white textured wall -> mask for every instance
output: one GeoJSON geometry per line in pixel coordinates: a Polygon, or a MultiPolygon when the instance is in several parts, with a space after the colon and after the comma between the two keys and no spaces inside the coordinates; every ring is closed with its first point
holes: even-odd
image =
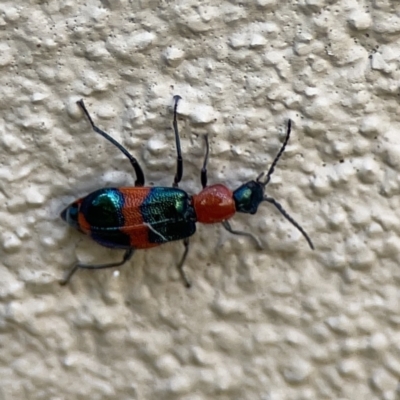
{"type": "Polygon", "coordinates": [[[399,199],[400,125],[399,121],[400,3],[387,0],[210,1],[102,0],[26,1],[0,2],[0,186],[0,361],[0,400],[123,399],[256,399],[271,400],[342,399],[399,399],[400,368],[400,242],[399,199]],[[139,158],[152,185],[170,185],[174,176],[175,154],[170,111],[174,94],[182,95],[180,128],[185,161],[182,188],[193,194],[201,188],[199,176],[204,150],[203,134],[209,132],[211,144],[209,183],[223,182],[233,188],[265,171],[283,140],[287,118],[294,120],[293,136],[267,191],[278,199],[311,236],[317,248],[313,253],[302,236],[267,203],[253,216],[239,216],[231,223],[260,237],[265,250],[257,250],[248,239],[231,236],[219,226],[199,226],[185,267],[194,287],[185,290],[175,267],[184,247],[179,242],[136,254],[132,262],[116,273],[111,270],[78,273],[66,288],[57,283],[77,259],[92,263],[120,259],[121,252],[104,249],[66,226],[57,215],[72,200],[102,186],[133,185],[134,177],[129,164],[115,148],[93,133],[74,102],[83,97],[98,124],[122,142],[139,158]]]}

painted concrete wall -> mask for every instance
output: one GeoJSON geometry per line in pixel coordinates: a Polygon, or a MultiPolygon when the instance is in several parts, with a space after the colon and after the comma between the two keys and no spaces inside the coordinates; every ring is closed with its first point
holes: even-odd
{"type": "Polygon", "coordinates": [[[399,399],[400,368],[400,240],[399,201],[400,123],[399,119],[400,3],[387,0],[210,1],[102,0],[26,1],[0,2],[0,200],[0,400],[71,399],[261,399],[265,400],[352,399],[399,399]],[[301,234],[269,204],[262,205],[255,216],[240,215],[232,221],[234,227],[259,236],[264,250],[258,250],[248,238],[229,235],[221,226],[198,226],[185,267],[194,287],[186,290],[175,267],[183,251],[182,243],[171,243],[150,251],[139,251],[130,263],[119,270],[79,271],[66,288],[58,283],[76,260],[89,263],[117,261],[123,254],[103,248],[64,224],[58,214],[70,201],[102,186],[134,185],[133,170],[120,152],[93,132],[75,102],[83,97],[97,124],[121,141],[142,162],[149,185],[171,185],[175,170],[175,151],[171,112],[172,96],[178,94],[183,98],[179,108],[185,174],[181,187],[191,194],[199,191],[205,132],[210,139],[209,183],[224,182],[232,189],[266,171],[283,141],[288,118],[293,120],[293,135],[267,189],[269,195],[277,199],[311,236],[317,249],[311,251],[301,234]]]}

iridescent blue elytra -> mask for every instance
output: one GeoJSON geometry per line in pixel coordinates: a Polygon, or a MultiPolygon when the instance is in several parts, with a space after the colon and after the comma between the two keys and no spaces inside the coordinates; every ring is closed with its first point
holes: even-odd
{"type": "Polygon", "coordinates": [[[266,174],[260,174],[258,178],[242,185],[233,191],[222,184],[207,185],[207,168],[209,149],[208,137],[205,135],[206,152],[201,173],[201,181],[203,188],[199,194],[191,195],[178,188],[183,172],[183,165],[177,121],[177,107],[180,97],[175,96],[173,125],[177,152],[176,174],[173,183],[173,187],[144,187],[145,180],[143,172],[137,160],[118,142],[95,125],[82,100],[78,103],[88,119],[94,131],[116,146],[128,159],[135,171],[136,179],[134,187],[104,188],[95,191],[69,205],[61,214],[62,218],[73,227],[88,235],[102,246],[126,250],[123,259],[119,262],[96,265],[76,264],[61,283],[66,284],[78,269],[100,269],[120,266],[130,259],[135,249],[145,249],[176,240],[183,240],[185,249],[178,266],[180,274],[187,287],[191,286],[182,268],[189,249],[189,239],[196,231],[196,221],[207,224],[220,223],[230,233],[250,237],[260,246],[259,240],[250,233],[232,229],[228,220],[237,212],[255,214],[260,204],[266,202],[273,204],[283,216],[299,230],[313,249],[311,240],[303,229],[283,208],[280,203],[265,194],[265,189],[277,163],[284,151],[291,132],[291,121],[289,120],[285,141],[266,174]]]}

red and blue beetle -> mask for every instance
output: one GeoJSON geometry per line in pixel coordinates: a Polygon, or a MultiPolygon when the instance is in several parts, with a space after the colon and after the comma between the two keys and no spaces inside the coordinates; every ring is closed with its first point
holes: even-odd
{"type": "Polygon", "coordinates": [[[183,240],[184,252],[177,266],[186,287],[190,287],[190,283],[185,274],[183,267],[189,248],[189,238],[196,232],[196,222],[207,224],[220,223],[229,233],[251,237],[259,244],[258,239],[250,233],[234,230],[228,221],[236,212],[255,214],[261,202],[268,202],[274,205],[282,215],[300,231],[307,241],[311,249],[314,249],[312,241],[304,230],[283,208],[276,200],[266,195],[265,190],[277,163],[284,151],[289,139],[291,130],[291,123],[289,119],[285,140],[267,173],[260,174],[256,180],[249,181],[233,191],[222,184],[207,185],[207,167],[209,152],[208,136],[205,136],[206,152],[201,173],[201,183],[203,188],[200,193],[192,196],[178,188],[183,172],[183,163],[177,121],[177,109],[180,96],[174,96],[173,126],[175,137],[177,156],[176,172],[172,187],[145,187],[145,177],[138,161],[121,144],[95,125],[82,100],[76,102],[83,111],[95,132],[99,134],[113,144],[127,157],[135,171],[136,179],[134,187],[121,187],[101,188],[75,201],[62,211],[61,216],[69,225],[88,235],[99,244],[107,247],[125,250],[122,261],[96,265],[77,263],[69,272],[61,283],[63,285],[67,284],[78,269],[102,269],[121,266],[130,260],[135,250],[151,248],[170,241],[183,240]]]}

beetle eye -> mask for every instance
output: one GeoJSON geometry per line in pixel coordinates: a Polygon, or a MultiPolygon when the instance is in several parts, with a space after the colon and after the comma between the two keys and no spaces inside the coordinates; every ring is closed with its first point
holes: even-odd
{"type": "Polygon", "coordinates": [[[78,228],[78,216],[79,208],[77,203],[73,203],[63,210],[61,214],[61,218],[65,221],[71,226],[77,228],[78,228]]]}

